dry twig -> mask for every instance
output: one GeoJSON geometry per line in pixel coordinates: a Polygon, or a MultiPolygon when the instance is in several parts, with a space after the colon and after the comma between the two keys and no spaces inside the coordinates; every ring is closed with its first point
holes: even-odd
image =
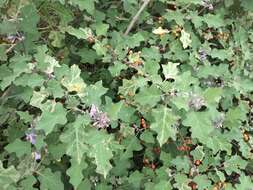
{"type": "Polygon", "coordinates": [[[129,25],[128,26],[126,31],[125,31],[124,35],[127,36],[129,32],[130,32],[133,27],[135,23],[138,19],[140,15],[145,8],[151,0],[144,0],[143,4],[142,5],[136,14],[132,19],[129,25]]]}

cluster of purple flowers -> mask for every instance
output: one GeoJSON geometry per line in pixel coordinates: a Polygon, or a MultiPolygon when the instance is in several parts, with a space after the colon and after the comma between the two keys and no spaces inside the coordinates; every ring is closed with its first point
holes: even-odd
{"type": "MultiPolygon", "coordinates": [[[[35,145],[36,143],[36,136],[37,136],[34,129],[30,130],[30,132],[26,133],[26,140],[30,142],[31,144],[35,145]]],[[[33,153],[34,158],[36,161],[41,159],[41,155],[40,152],[37,151],[33,153]]]]}
{"type": "Polygon", "coordinates": [[[211,2],[209,1],[211,0],[202,0],[202,5],[206,8],[208,8],[208,10],[211,10],[209,11],[213,10],[213,6],[211,2]]]}
{"type": "Polygon", "coordinates": [[[89,114],[90,117],[93,123],[93,127],[94,126],[99,129],[108,127],[110,122],[110,120],[107,115],[106,113],[101,112],[98,108],[98,107],[93,104],[92,104],[89,114]]]}
{"type": "Polygon", "coordinates": [[[26,140],[30,142],[30,143],[34,145],[36,142],[36,138],[37,134],[36,136],[35,130],[32,129],[29,133],[26,133],[26,140]]]}

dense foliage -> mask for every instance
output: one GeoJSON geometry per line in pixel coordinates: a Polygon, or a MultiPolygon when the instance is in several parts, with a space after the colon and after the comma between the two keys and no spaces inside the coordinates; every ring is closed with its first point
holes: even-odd
{"type": "Polygon", "coordinates": [[[64,190],[112,189],[123,190],[135,189],[158,190],[249,190],[253,188],[253,137],[253,18],[253,0],[74,0],[0,0],[0,105],[0,189],[7,190],[64,190]],[[130,24],[133,19],[136,23],[130,24]]]}

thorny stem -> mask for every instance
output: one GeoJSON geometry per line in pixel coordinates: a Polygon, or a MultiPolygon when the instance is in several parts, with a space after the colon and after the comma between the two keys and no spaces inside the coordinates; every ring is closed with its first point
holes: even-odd
{"type": "Polygon", "coordinates": [[[138,19],[140,15],[145,8],[151,0],[144,0],[144,1],[138,12],[136,14],[132,19],[129,25],[128,26],[126,31],[125,32],[124,34],[126,37],[131,30],[138,19]]]}

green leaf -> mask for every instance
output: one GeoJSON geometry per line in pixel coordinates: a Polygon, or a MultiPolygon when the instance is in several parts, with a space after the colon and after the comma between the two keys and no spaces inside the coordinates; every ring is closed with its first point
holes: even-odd
{"type": "Polygon", "coordinates": [[[195,138],[199,139],[201,143],[206,143],[206,139],[214,129],[214,126],[213,128],[210,118],[209,120],[208,112],[195,112],[191,111],[193,112],[188,113],[185,120],[183,120],[183,125],[188,126],[189,126],[192,133],[192,137],[195,138]]]}
{"type": "Polygon", "coordinates": [[[204,98],[207,103],[211,105],[211,104],[215,104],[214,105],[218,103],[220,100],[222,96],[223,91],[222,88],[209,88],[205,90],[204,94],[204,98]]]}
{"type": "Polygon", "coordinates": [[[49,39],[53,40],[51,42],[52,46],[60,48],[63,46],[64,46],[64,45],[63,41],[65,37],[64,35],[57,31],[51,31],[49,35],[49,39]]]}
{"type": "Polygon", "coordinates": [[[183,26],[184,24],[184,16],[180,11],[176,11],[172,10],[174,11],[168,9],[168,12],[164,15],[165,19],[169,22],[175,20],[175,21],[179,26],[183,26]]]}
{"type": "Polygon", "coordinates": [[[53,98],[62,98],[60,97],[64,96],[64,91],[61,86],[59,82],[53,79],[52,79],[48,81],[47,84],[47,88],[46,90],[51,94],[55,97],[53,98]]]}
{"type": "Polygon", "coordinates": [[[66,25],[71,21],[73,20],[74,16],[74,14],[70,8],[69,10],[69,7],[65,5],[65,1],[63,0],[57,0],[61,2],[61,4],[59,3],[55,3],[49,2],[45,3],[45,6],[50,6],[51,9],[52,7],[52,12],[53,10],[55,15],[56,13],[59,17],[61,21],[60,20],[60,25],[66,26],[64,25],[66,25]]]}
{"type": "Polygon", "coordinates": [[[102,84],[102,81],[99,81],[97,82],[93,85],[88,86],[86,89],[86,95],[83,99],[85,103],[86,102],[89,106],[90,105],[94,104],[98,106],[101,104],[101,96],[105,94],[107,92],[107,88],[104,88],[102,84]]]}
{"type": "Polygon", "coordinates": [[[40,186],[41,189],[49,190],[53,190],[57,189],[62,190],[64,189],[64,186],[61,180],[61,176],[60,172],[56,172],[54,173],[48,168],[47,168],[42,171],[38,172],[39,176],[40,186]]]}
{"type": "Polygon", "coordinates": [[[207,27],[213,28],[211,27],[215,28],[219,28],[223,26],[224,26],[224,21],[219,14],[207,14],[205,15],[204,16],[203,21],[209,26],[207,27]]]}
{"type": "Polygon", "coordinates": [[[246,115],[248,111],[248,105],[243,104],[245,103],[240,103],[239,106],[235,107],[229,109],[225,116],[225,118],[224,125],[229,128],[234,128],[240,125],[242,121],[246,121],[247,119],[247,115],[246,115]]]}
{"type": "Polygon", "coordinates": [[[161,92],[158,88],[153,85],[154,86],[149,87],[145,87],[141,89],[141,90],[135,97],[135,101],[141,105],[144,106],[148,105],[148,106],[152,107],[154,106],[160,101],[162,93],[161,92]]]}
{"type": "Polygon", "coordinates": [[[7,145],[5,148],[9,153],[15,153],[19,158],[24,155],[27,154],[27,155],[31,154],[31,144],[29,142],[21,141],[20,139],[16,139],[15,141],[7,145]]]}
{"type": "Polygon", "coordinates": [[[0,61],[6,61],[7,60],[6,49],[4,45],[0,45],[0,61]]]}
{"type": "Polygon", "coordinates": [[[93,49],[96,50],[97,55],[100,56],[106,56],[107,54],[107,50],[109,49],[106,48],[106,44],[105,43],[107,42],[103,41],[102,42],[100,41],[95,41],[97,42],[93,45],[93,49]]]}
{"type": "Polygon", "coordinates": [[[73,185],[76,190],[77,188],[81,183],[84,176],[83,177],[82,171],[86,168],[87,168],[88,165],[84,162],[84,160],[81,161],[81,163],[78,163],[75,159],[71,159],[71,167],[67,170],[67,174],[70,178],[69,182],[73,185]]]}
{"type": "Polygon", "coordinates": [[[106,35],[109,28],[109,25],[107,24],[101,23],[97,23],[95,24],[96,32],[97,36],[104,35],[106,35]]]}
{"type": "Polygon", "coordinates": [[[63,107],[62,104],[53,102],[48,104],[50,105],[49,106],[45,106],[44,108],[41,116],[36,127],[36,128],[40,130],[44,130],[44,131],[46,134],[47,135],[53,131],[56,124],[64,125],[67,121],[66,116],[66,111],[63,107]]]}
{"type": "Polygon", "coordinates": [[[16,113],[20,116],[20,120],[21,119],[26,123],[27,123],[32,121],[32,115],[30,115],[28,111],[22,112],[24,111],[16,111],[16,113]]]}
{"type": "Polygon", "coordinates": [[[247,165],[247,161],[243,160],[240,156],[236,155],[233,156],[228,159],[227,158],[224,164],[224,167],[227,174],[230,175],[233,173],[231,172],[235,172],[239,174],[241,173],[240,169],[244,170],[247,165]]]}
{"type": "Polygon", "coordinates": [[[211,53],[210,51],[210,56],[213,58],[217,58],[223,61],[226,60],[230,60],[228,61],[232,60],[233,52],[231,48],[229,49],[212,49],[211,53]]]}
{"type": "Polygon", "coordinates": [[[140,46],[140,43],[144,41],[145,41],[145,40],[144,36],[140,33],[135,33],[135,34],[131,36],[127,36],[127,39],[125,41],[130,48],[132,48],[140,46]]]}
{"type": "Polygon", "coordinates": [[[139,151],[143,148],[142,147],[139,142],[137,138],[137,136],[136,138],[135,136],[131,138],[129,137],[123,140],[122,144],[125,146],[125,150],[120,156],[120,161],[126,160],[132,157],[133,155],[133,151],[139,151]]]}
{"type": "MultiPolygon", "coordinates": [[[[52,159],[59,160],[60,160],[63,155],[66,154],[66,150],[67,148],[65,144],[61,143],[54,144],[50,143],[48,146],[48,151],[52,157],[52,159]]],[[[55,141],[55,137],[52,137],[54,141],[55,141]]]]}
{"type": "Polygon", "coordinates": [[[39,21],[40,18],[38,14],[37,15],[37,10],[34,4],[32,2],[21,8],[21,13],[20,17],[22,18],[20,24],[21,30],[30,34],[33,34],[37,32],[37,28],[36,26],[39,21]]]}
{"type": "Polygon", "coordinates": [[[92,185],[90,180],[88,179],[84,179],[78,187],[77,190],[82,190],[84,189],[87,190],[85,189],[90,190],[92,189],[92,185]]]}
{"type": "Polygon", "coordinates": [[[90,146],[89,152],[89,156],[94,158],[95,159],[94,162],[95,163],[97,167],[96,169],[97,173],[102,174],[105,179],[111,169],[112,167],[110,161],[112,158],[113,157],[111,145],[112,141],[112,136],[109,136],[108,134],[100,132],[99,134],[97,131],[92,131],[91,133],[90,131],[88,142],[90,146]]]}
{"type": "Polygon", "coordinates": [[[163,181],[165,180],[161,181],[155,185],[154,190],[171,190],[172,189],[169,181],[163,181]]]}
{"type": "Polygon", "coordinates": [[[2,77],[1,80],[1,88],[3,89],[10,85],[15,79],[23,73],[31,72],[28,64],[27,63],[29,57],[19,55],[15,55],[11,60],[11,64],[10,62],[9,67],[11,69],[9,69],[5,67],[4,70],[8,72],[6,74],[3,79],[2,77]]]}
{"type": "Polygon", "coordinates": [[[35,190],[37,189],[33,187],[34,185],[35,183],[36,185],[37,179],[33,176],[29,176],[27,177],[23,180],[20,182],[20,186],[24,188],[22,189],[31,190],[35,190]]]}
{"type": "Polygon", "coordinates": [[[91,49],[83,48],[84,49],[80,49],[78,53],[78,54],[81,58],[81,62],[84,63],[90,64],[94,64],[95,62],[99,57],[95,51],[91,49]]]}
{"type": "Polygon", "coordinates": [[[239,174],[241,175],[239,179],[240,183],[241,184],[236,184],[235,187],[236,185],[236,189],[241,190],[249,190],[252,186],[253,188],[253,183],[251,178],[249,176],[245,176],[245,174],[239,174]]]}
{"type": "Polygon", "coordinates": [[[127,96],[128,94],[132,94],[134,95],[136,91],[139,87],[143,87],[146,83],[148,81],[144,78],[138,78],[134,77],[130,80],[128,80],[124,79],[123,81],[123,85],[119,87],[119,93],[123,95],[123,96],[127,96]]]}
{"type": "Polygon", "coordinates": [[[82,164],[81,163],[84,153],[88,151],[88,147],[85,140],[86,140],[87,136],[86,132],[85,131],[85,126],[88,125],[89,121],[88,117],[86,116],[79,116],[74,123],[69,124],[67,129],[62,135],[61,133],[60,139],[66,146],[66,153],[70,156],[77,161],[78,164],[82,164]]]}
{"type": "Polygon", "coordinates": [[[193,181],[197,183],[198,187],[199,190],[203,190],[210,189],[211,187],[211,182],[206,175],[199,175],[195,177],[194,177],[193,181]]]}
{"type": "Polygon", "coordinates": [[[179,173],[175,175],[175,179],[176,183],[172,186],[181,190],[192,190],[192,189],[188,184],[190,183],[190,179],[184,174],[181,174],[179,173]]]}
{"type": "Polygon", "coordinates": [[[203,159],[205,155],[203,150],[203,146],[197,146],[193,151],[192,150],[190,154],[193,156],[194,160],[203,160],[203,159]]]}
{"type": "Polygon", "coordinates": [[[2,64],[1,66],[0,64],[0,86],[1,90],[4,90],[13,80],[14,79],[10,79],[6,80],[6,78],[10,77],[13,74],[11,69],[9,67],[8,68],[6,64],[2,64]]]}
{"type": "Polygon", "coordinates": [[[123,106],[124,108],[124,106],[123,102],[113,103],[111,102],[106,108],[106,112],[108,115],[111,121],[112,120],[117,120],[119,117],[120,112],[122,108],[123,106]]]}
{"type": "Polygon", "coordinates": [[[70,0],[70,3],[75,5],[79,5],[77,6],[81,9],[79,10],[85,10],[90,14],[92,14],[90,15],[94,14],[95,6],[95,1],[93,0],[70,0]]]}
{"type": "Polygon", "coordinates": [[[173,125],[177,123],[178,117],[174,115],[172,111],[168,108],[165,106],[152,110],[152,115],[155,119],[155,122],[151,123],[151,124],[150,128],[155,131],[156,131],[158,135],[157,138],[160,145],[161,146],[165,143],[166,143],[169,137],[173,139],[174,140],[176,140],[176,134],[177,130],[176,129],[173,125]]]}
{"type": "Polygon", "coordinates": [[[246,10],[249,11],[253,11],[253,2],[250,0],[240,0],[241,2],[242,7],[246,10]]]}
{"type": "Polygon", "coordinates": [[[210,138],[207,139],[205,145],[206,143],[206,146],[212,149],[214,154],[215,154],[220,151],[222,150],[227,152],[229,156],[231,153],[232,146],[229,140],[224,137],[225,136],[221,134],[217,135],[217,134],[215,135],[210,135],[210,138]]]}
{"type": "Polygon", "coordinates": [[[142,172],[141,174],[138,170],[134,172],[130,175],[128,180],[131,185],[131,186],[135,187],[132,189],[140,189],[141,182],[144,177],[144,175],[142,172]]]}
{"type": "Polygon", "coordinates": [[[100,143],[98,143],[92,146],[93,151],[91,151],[90,155],[95,158],[95,162],[97,166],[97,167],[96,171],[104,176],[105,179],[107,175],[108,174],[112,167],[109,161],[113,156],[113,155],[109,147],[104,144],[100,143]]]}
{"type": "Polygon", "coordinates": [[[159,48],[157,48],[153,46],[149,48],[143,48],[141,53],[141,57],[142,57],[147,61],[149,60],[160,61],[161,57],[161,55],[158,49],[159,48]]]}
{"type": "Polygon", "coordinates": [[[60,66],[57,60],[53,57],[47,54],[48,50],[47,46],[45,45],[41,45],[43,46],[37,46],[37,53],[35,54],[35,58],[37,62],[35,63],[35,67],[39,70],[48,75],[53,73],[55,68],[56,67],[60,67],[60,66]]]}
{"type": "Polygon", "coordinates": [[[141,140],[146,142],[149,143],[155,143],[154,137],[152,132],[148,131],[144,131],[141,135],[140,138],[141,140]]]}
{"type": "Polygon", "coordinates": [[[33,91],[33,95],[30,101],[30,104],[35,107],[37,107],[41,109],[43,109],[43,107],[42,103],[49,94],[48,93],[45,89],[46,88],[41,88],[40,91],[33,91]]]}
{"type": "Polygon", "coordinates": [[[200,0],[177,0],[178,3],[183,4],[190,4],[201,5],[202,3],[202,1],[200,0]]]}
{"type": "Polygon", "coordinates": [[[20,174],[19,173],[14,167],[15,166],[11,166],[7,168],[4,168],[2,162],[3,161],[0,161],[0,185],[2,189],[3,187],[3,190],[7,190],[10,185],[17,182],[20,178],[20,174]]]}
{"type": "Polygon", "coordinates": [[[252,153],[250,145],[242,139],[241,139],[238,144],[240,146],[240,150],[242,154],[242,156],[248,159],[252,159],[253,157],[253,153],[252,153]]]}
{"type": "Polygon", "coordinates": [[[29,87],[33,88],[37,86],[38,87],[42,86],[44,82],[44,78],[41,76],[35,73],[30,74],[26,74],[26,73],[17,78],[14,82],[15,85],[25,86],[29,86],[29,87]]]}

